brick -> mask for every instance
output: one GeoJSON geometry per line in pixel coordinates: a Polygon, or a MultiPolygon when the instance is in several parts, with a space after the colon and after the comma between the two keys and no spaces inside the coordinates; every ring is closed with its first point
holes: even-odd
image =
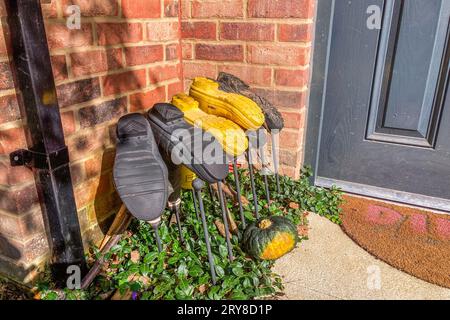
{"type": "Polygon", "coordinates": [[[283,69],[279,69],[275,71],[275,83],[280,86],[299,87],[303,87],[307,85],[309,81],[309,69],[303,70],[293,70],[283,69]]]}
{"type": "Polygon", "coordinates": [[[274,104],[277,107],[293,108],[300,109],[304,107],[306,102],[306,98],[307,92],[287,91],[277,90],[257,89],[253,89],[256,93],[264,97],[274,104]]]}
{"type": "Polygon", "coordinates": [[[83,243],[85,250],[87,250],[92,247],[92,244],[99,245],[104,237],[104,230],[107,230],[107,226],[105,229],[100,228],[97,223],[94,223],[94,224],[90,226],[90,228],[83,233],[82,236],[83,243]]]}
{"type": "Polygon", "coordinates": [[[181,18],[183,19],[190,18],[192,17],[191,10],[191,1],[182,0],[181,3],[181,18]]]}
{"type": "Polygon", "coordinates": [[[101,174],[102,170],[102,160],[99,156],[95,156],[84,163],[86,175],[86,178],[89,179],[97,176],[101,174]]]}
{"type": "Polygon", "coordinates": [[[166,91],[164,86],[146,92],[142,92],[134,94],[130,96],[130,112],[146,111],[151,108],[155,104],[159,102],[166,102],[166,91]]]}
{"type": "Polygon", "coordinates": [[[315,0],[248,0],[248,13],[249,17],[258,18],[298,18],[305,19],[312,18],[314,14],[314,4],[315,0]]]}
{"type": "Polygon", "coordinates": [[[80,7],[81,15],[87,17],[110,16],[118,16],[118,0],[103,0],[99,1],[85,0],[62,0],[62,6],[65,17],[72,13],[66,9],[72,5],[76,5],[80,7]]]}
{"type": "Polygon", "coordinates": [[[219,72],[226,72],[235,75],[247,83],[250,84],[265,86],[271,86],[272,72],[270,68],[250,66],[248,65],[220,65],[219,68],[219,72]]]}
{"type": "Polygon", "coordinates": [[[22,256],[21,260],[27,263],[30,263],[38,258],[47,254],[50,249],[48,243],[47,237],[45,233],[42,233],[32,238],[34,239],[29,240],[25,243],[24,248],[22,252],[22,256]]]}
{"type": "Polygon", "coordinates": [[[161,82],[172,79],[179,79],[180,71],[179,65],[172,65],[166,66],[161,65],[157,66],[156,66],[149,69],[149,76],[150,82],[151,84],[155,84],[161,82]]]}
{"type": "Polygon", "coordinates": [[[196,59],[204,60],[223,61],[243,61],[244,57],[244,51],[242,45],[214,45],[200,44],[196,44],[195,49],[196,59]]]}
{"type": "Polygon", "coordinates": [[[279,151],[280,165],[293,166],[293,164],[295,165],[300,159],[301,155],[302,157],[302,152],[300,151],[295,152],[295,151],[283,149],[280,149],[279,151]]]}
{"type": "Polygon", "coordinates": [[[125,66],[123,59],[123,50],[120,48],[116,49],[110,49],[106,51],[106,55],[108,70],[114,70],[122,68],[125,66]]]}
{"type": "Polygon", "coordinates": [[[288,42],[308,42],[312,40],[312,34],[313,24],[280,24],[278,30],[278,35],[279,41],[288,42]]]}
{"type": "Polygon", "coordinates": [[[165,53],[166,57],[165,60],[168,61],[178,60],[179,58],[179,50],[180,46],[177,42],[177,44],[173,44],[167,45],[165,49],[165,53]]]}
{"type": "Polygon", "coordinates": [[[280,147],[283,148],[290,149],[294,148],[294,149],[299,147],[300,143],[300,136],[298,131],[282,130],[280,133],[280,147]]]}
{"type": "Polygon", "coordinates": [[[107,58],[105,52],[100,50],[83,52],[72,53],[70,56],[71,60],[72,72],[75,77],[77,77],[99,73],[104,72],[108,70],[107,58]]]}
{"type": "Polygon", "coordinates": [[[128,66],[132,66],[141,65],[152,63],[160,61],[163,61],[164,57],[164,50],[162,45],[149,45],[145,46],[130,47],[125,48],[125,52],[126,62],[128,66]]]}
{"type": "Polygon", "coordinates": [[[18,263],[28,264],[32,262],[36,259],[48,253],[49,249],[47,238],[44,232],[40,234],[35,236],[30,240],[24,243],[24,242],[18,240],[8,239],[0,237],[0,253],[5,256],[10,258],[18,263]]]}
{"type": "Polygon", "coordinates": [[[20,217],[14,217],[6,215],[0,216],[0,220],[3,222],[0,225],[0,234],[9,238],[15,239],[20,241],[45,231],[44,226],[43,218],[42,214],[40,210],[36,210],[31,213],[20,217]]]}
{"type": "Polygon", "coordinates": [[[22,253],[20,249],[23,249],[23,244],[20,242],[16,240],[8,239],[2,236],[0,238],[0,253],[1,255],[9,258],[15,261],[20,261],[22,258],[22,253]]]}
{"type": "Polygon", "coordinates": [[[288,176],[294,179],[298,179],[300,175],[299,170],[290,166],[280,166],[280,174],[283,175],[288,176]]]}
{"type": "Polygon", "coordinates": [[[165,0],[164,3],[164,16],[167,17],[177,17],[179,12],[179,1],[177,0],[165,0]]]}
{"type": "Polygon", "coordinates": [[[9,95],[1,97],[0,98],[0,124],[6,123],[11,121],[15,121],[21,119],[20,109],[19,106],[16,95],[9,95]]]}
{"type": "Polygon", "coordinates": [[[217,70],[216,65],[206,63],[190,62],[184,62],[183,66],[183,70],[185,78],[190,79],[201,76],[206,77],[212,78],[216,78],[217,74],[217,70]]]}
{"type": "Polygon", "coordinates": [[[61,113],[61,117],[64,133],[65,136],[68,136],[74,133],[76,129],[75,120],[74,115],[72,111],[69,111],[61,113]]]}
{"type": "Polygon", "coordinates": [[[49,46],[50,50],[66,48],[71,48],[78,47],[89,46],[93,44],[93,33],[91,24],[82,24],[80,29],[71,29],[67,28],[66,24],[58,23],[59,24],[53,23],[55,24],[47,24],[46,27],[47,39],[49,46]]]}
{"type": "Polygon", "coordinates": [[[95,126],[102,123],[113,120],[116,120],[127,112],[127,98],[125,97],[123,98],[105,102],[98,105],[95,105],[83,108],[79,110],[79,117],[80,125],[82,129],[95,126]]]}
{"type": "Polygon", "coordinates": [[[87,130],[79,135],[73,136],[69,138],[67,143],[69,150],[71,161],[76,161],[85,158],[88,154],[103,148],[108,144],[108,136],[105,128],[99,128],[94,130],[87,130]]]}
{"type": "Polygon", "coordinates": [[[72,184],[75,186],[79,185],[80,183],[84,181],[85,176],[84,175],[84,168],[83,163],[72,163],[70,166],[70,170],[71,174],[72,184]]]}
{"type": "Polygon", "coordinates": [[[182,22],[181,28],[182,34],[182,39],[195,39],[216,40],[216,22],[182,22]]]}
{"type": "Polygon", "coordinates": [[[57,18],[57,9],[56,0],[47,1],[50,3],[44,3],[44,1],[41,1],[41,6],[43,15],[45,19],[57,18]]]}
{"type": "Polygon", "coordinates": [[[0,0],[0,17],[6,17],[7,15],[7,13],[5,5],[4,0],[0,0]]]}
{"type": "Polygon", "coordinates": [[[183,82],[180,81],[172,84],[170,84],[168,86],[168,93],[167,93],[169,102],[171,99],[172,101],[172,97],[177,94],[183,92],[184,92],[184,87],[183,82]]]}
{"type": "Polygon", "coordinates": [[[89,179],[111,170],[114,164],[115,158],[115,149],[111,148],[104,151],[101,155],[97,155],[89,159],[84,163],[86,175],[86,178],[89,179]]]}
{"type": "Polygon", "coordinates": [[[2,26],[2,32],[0,32],[0,56],[3,56],[7,55],[8,51],[9,45],[6,40],[5,37],[5,33],[9,32],[8,31],[6,26],[2,26]]]}
{"type": "Polygon", "coordinates": [[[226,18],[224,17],[232,18],[236,18],[243,17],[243,0],[223,0],[219,1],[215,0],[205,0],[199,1],[197,0],[192,2],[192,17],[197,18],[211,18],[215,17],[226,18]]]}
{"type": "Polygon", "coordinates": [[[11,70],[11,66],[10,66],[9,62],[1,62],[0,65],[0,90],[14,89],[14,85],[13,76],[11,70]]]}
{"type": "Polygon", "coordinates": [[[89,214],[95,216],[94,221],[100,222],[100,225],[107,224],[108,227],[111,222],[107,221],[110,223],[104,223],[111,215],[117,211],[121,204],[120,197],[115,193],[111,193],[104,196],[100,196],[95,199],[95,205],[91,207],[93,212],[89,214]]]}
{"type": "Polygon", "coordinates": [[[220,40],[232,40],[255,41],[273,41],[275,37],[275,27],[273,24],[261,23],[221,23],[220,32],[220,40]]]}
{"type": "Polygon", "coordinates": [[[142,69],[140,70],[135,70],[107,76],[103,78],[103,91],[105,96],[124,93],[144,88],[147,86],[146,77],[146,71],[142,69]]]}
{"type": "Polygon", "coordinates": [[[101,94],[100,89],[100,83],[98,78],[94,78],[92,79],[87,79],[73,82],[57,86],[57,92],[59,104],[61,108],[85,102],[98,98],[101,94]]]}
{"type": "Polygon", "coordinates": [[[65,55],[57,55],[55,56],[51,56],[51,61],[53,73],[55,80],[56,81],[60,81],[64,80],[68,78],[68,71],[67,66],[66,59],[65,55]]]}
{"type": "Polygon", "coordinates": [[[0,185],[7,186],[12,186],[26,182],[30,182],[34,180],[34,176],[32,170],[27,167],[13,167],[10,165],[9,160],[0,163],[0,185]]]}
{"type": "MultiPolygon", "coordinates": [[[[91,225],[88,219],[88,217],[87,208],[83,208],[83,209],[78,211],[78,219],[80,224],[80,228],[82,233],[91,227],[91,225]]],[[[87,247],[91,246],[88,243],[87,247]]],[[[87,240],[82,239],[85,241],[87,240]]]]}
{"type": "Polygon", "coordinates": [[[112,181],[112,175],[110,171],[108,173],[95,177],[85,182],[79,186],[75,190],[75,199],[77,204],[77,208],[81,208],[91,203],[103,194],[107,194],[112,193],[114,189],[112,181]],[[79,194],[83,192],[82,189],[86,189],[84,194],[79,194]]]}
{"type": "Polygon", "coordinates": [[[151,22],[147,23],[147,41],[154,41],[158,42],[162,41],[179,40],[179,26],[178,22],[151,22]]]}
{"type": "Polygon", "coordinates": [[[0,190],[0,209],[16,215],[20,215],[27,212],[39,203],[39,200],[35,184],[31,184],[20,189],[11,191],[12,190],[0,190]]]}
{"type": "Polygon", "coordinates": [[[135,43],[139,42],[143,40],[143,29],[141,23],[99,23],[97,25],[98,41],[100,46],[111,45],[123,44],[130,43],[135,43]]]}
{"type": "Polygon", "coordinates": [[[281,111],[284,120],[285,128],[289,129],[289,128],[293,129],[297,129],[305,127],[304,126],[304,113],[302,112],[297,112],[281,111]]]}
{"type": "Polygon", "coordinates": [[[161,17],[161,1],[157,0],[122,0],[122,13],[124,18],[157,18],[161,17]]]}
{"type": "Polygon", "coordinates": [[[182,46],[182,58],[184,59],[191,60],[193,57],[193,45],[189,43],[183,43],[182,46]]]}
{"type": "Polygon", "coordinates": [[[308,65],[310,61],[310,52],[309,48],[301,47],[286,46],[272,45],[249,45],[248,50],[248,58],[249,62],[257,64],[269,64],[291,66],[301,66],[308,65]]]}
{"type": "Polygon", "coordinates": [[[27,146],[25,132],[23,126],[18,128],[14,128],[0,131],[0,154],[4,155],[8,155],[12,152],[22,148],[26,148],[27,146]]]}

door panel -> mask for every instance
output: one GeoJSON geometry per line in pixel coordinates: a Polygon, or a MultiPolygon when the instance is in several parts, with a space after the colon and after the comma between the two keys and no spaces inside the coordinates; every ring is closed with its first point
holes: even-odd
{"type": "Polygon", "coordinates": [[[450,0],[375,0],[341,1],[334,1],[332,25],[328,59],[328,70],[325,89],[317,172],[317,176],[328,181],[346,182],[450,200],[450,109],[447,88],[449,69],[449,33],[450,0]],[[382,30],[370,30],[367,26],[367,8],[375,4],[383,9],[382,30]]]}
{"type": "Polygon", "coordinates": [[[448,12],[441,9],[442,1],[408,1],[394,0],[385,3],[383,19],[383,28],[381,32],[378,48],[377,63],[369,117],[367,139],[427,147],[434,146],[436,129],[440,119],[442,103],[441,96],[443,92],[439,90],[439,81],[446,81],[447,74],[441,75],[441,71],[446,71],[445,67],[441,68],[445,56],[444,51],[445,40],[448,30],[448,12]]]}

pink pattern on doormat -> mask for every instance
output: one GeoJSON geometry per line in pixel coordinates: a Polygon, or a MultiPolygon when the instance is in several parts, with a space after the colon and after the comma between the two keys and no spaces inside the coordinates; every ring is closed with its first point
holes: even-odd
{"type": "Polygon", "coordinates": [[[395,224],[402,219],[402,215],[398,212],[392,209],[380,206],[374,205],[369,205],[367,212],[367,220],[372,223],[384,226],[389,226],[395,224]]]}
{"type": "Polygon", "coordinates": [[[436,230],[439,237],[443,239],[445,241],[450,241],[450,220],[445,219],[441,218],[435,218],[434,221],[436,226],[436,230]]]}
{"type": "Polygon", "coordinates": [[[427,232],[427,216],[422,214],[413,214],[408,220],[408,224],[412,231],[422,234],[426,234],[427,232]]]}

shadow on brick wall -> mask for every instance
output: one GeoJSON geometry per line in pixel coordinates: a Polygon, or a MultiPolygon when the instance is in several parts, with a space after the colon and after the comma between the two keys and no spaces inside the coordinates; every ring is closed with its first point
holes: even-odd
{"type": "Polygon", "coordinates": [[[112,171],[116,149],[110,148],[103,151],[101,168],[102,172],[94,203],[97,223],[103,234],[106,235],[114,219],[122,204],[121,200],[114,187],[113,182],[113,171],[112,171]]]}

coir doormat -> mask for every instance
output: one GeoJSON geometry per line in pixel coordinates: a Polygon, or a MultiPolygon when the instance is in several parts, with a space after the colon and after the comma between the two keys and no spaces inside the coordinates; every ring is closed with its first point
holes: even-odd
{"type": "Polygon", "coordinates": [[[359,245],[378,258],[403,271],[426,281],[445,287],[450,288],[450,216],[399,205],[358,197],[345,195],[345,202],[342,206],[343,210],[343,230],[359,245]]]}

